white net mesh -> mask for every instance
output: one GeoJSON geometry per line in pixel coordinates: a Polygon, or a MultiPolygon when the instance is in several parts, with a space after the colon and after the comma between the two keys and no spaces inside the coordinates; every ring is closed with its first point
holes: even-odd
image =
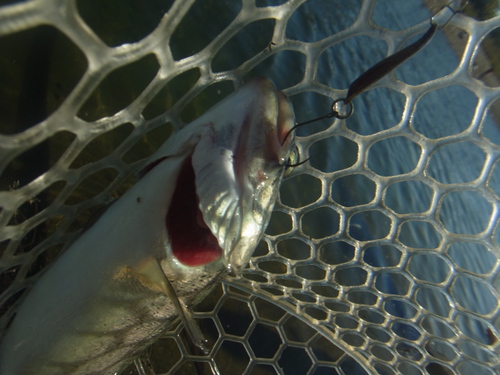
{"type": "MultiPolygon", "coordinates": [[[[194,314],[210,342],[209,356],[192,355],[179,324],[124,373],[195,373],[211,367],[223,373],[268,374],[499,374],[500,286],[500,227],[498,223],[500,191],[500,101],[498,48],[500,16],[474,19],[459,13],[422,51],[354,101],[355,114],[347,120],[325,120],[298,130],[297,145],[303,159],[311,157],[283,182],[278,202],[265,236],[241,277],[227,280],[194,314]]],[[[298,120],[306,120],[327,113],[333,100],[344,96],[349,83],[370,66],[416,38],[429,27],[430,5],[439,10],[443,3],[418,1],[222,0],[147,1],[35,0],[17,3],[5,1],[0,10],[0,332],[5,329],[26,292],[44,269],[73,241],[101,207],[133,185],[133,174],[172,132],[198,116],[245,80],[258,74],[270,77],[293,101],[298,120]]]]}

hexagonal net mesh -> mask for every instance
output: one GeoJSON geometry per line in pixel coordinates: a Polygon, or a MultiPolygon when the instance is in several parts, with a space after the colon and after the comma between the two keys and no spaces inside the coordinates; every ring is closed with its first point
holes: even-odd
{"type": "MultiPolygon", "coordinates": [[[[500,102],[498,50],[500,17],[479,1],[466,8],[473,17],[457,13],[421,52],[355,99],[355,114],[346,120],[323,120],[297,131],[300,157],[309,161],[295,168],[284,182],[267,232],[241,276],[227,279],[194,313],[211,347],[209,356],[194,355],[179,323],[124,372],[130,374],[197,373],[201,371],[254,374],[499,374],[500,284],[500,227],[498,223],[500,190],[500,102]]],[[[0,174],[0,330],[4,331],[26,293],[47,266],[80,234],[101,208],[129,188],[146,160],[171,133],[196,117],[252,76],[266,75],[293,100],[297,119],[303,121],[327,113],[333,100],[344,97],[349,84],[367,68],[416,39],[429,27],[429,18],[445,2],[371,0],[357,1],[292,0],[288,1],[153,0],[147,1],[40,0],[5,4],[0,7],[0,174]]]]}

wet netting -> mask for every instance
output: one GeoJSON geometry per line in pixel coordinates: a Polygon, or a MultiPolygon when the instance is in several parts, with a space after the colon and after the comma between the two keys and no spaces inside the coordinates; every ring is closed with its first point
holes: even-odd
{"type": "MultiPolygon", "coordinates": [[[[353,100],[355,114],[344,120],[329,118],[297,129],[297,144],[302,162],[284,179],[271,221],[247,268],[239,276],[227,278],[193,313],[208,341],[209,355],[194,352],[180,322],[126,370],[123,374],[432,374],[499,374],[500,326],[500,130],[500,53],[500,18],[494,1],[472,1],[443,27],[420,52],[353,100]]],[[[122,195],[136,180],[135,173],[167,138],[253,76],[267,76],[292,99],[298,122],[325,115],[334,100],[345,97],[349,84],[372,65],[416,40],[430,27],[429,20],[446,2],[413,0],[147,0],[36,0],[0,2],[0,330],[4,332],[24,297],[45,269],[91,224],[108,203],[122,195]]]]}

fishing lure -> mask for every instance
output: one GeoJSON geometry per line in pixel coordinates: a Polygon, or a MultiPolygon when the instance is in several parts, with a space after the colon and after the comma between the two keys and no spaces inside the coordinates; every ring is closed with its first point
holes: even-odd
{"type": "Polygon", "coordinates": [[[411,44],[380,61],[368,69],[364,72],[350,84],[347,94],[345,98],[335,100],[331,106],[331,111],[325,115],[299,123],[293,126],[285,137],[283,141],[287,140],[288,134],[292,134],[297,128],[323,119],[335,117],[342,120],[350,117],[354,111],[352,101],[357,96],[365,91],[378,81],[409,59],[428,44],[439,28],[444,28],[450,21],[452,17],[463,10],[469,1],[457,0],[453,0],[431,17],[429,29],[419,38],[411,44]]]}
{"type": "Polygon", "coordinates": [[[0,347],[0,375],[53,375],[114,374],[122,370],[162,334],[179,314],[196,344],[203,349],[202,335],[190,316],[188,308],[202,299],[224,276],[231,269],[236,271],[247,263],[268,222],[288,158],[293,140],[282,141],[294,123],[294,113],[290,102],[268,79],[260,78],[249,82],[168,140],[155,155],[143,178],[106,211],[103,216],[68,249],[37,282],[22,304],[0,347]]]}

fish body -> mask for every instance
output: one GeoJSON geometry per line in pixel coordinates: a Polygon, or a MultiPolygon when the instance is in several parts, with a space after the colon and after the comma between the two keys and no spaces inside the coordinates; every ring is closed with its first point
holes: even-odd
{"type": "Polygon", "coordinates": [[[285,136],[294,123],[293,109],[287,98],[267,79],[261,78],[250,81],[169,139],[154,156],[142,179],[109,208],[94,225],[75,241],[71,246],[40,278],[21,305],[14,320],[0,343],[0,375],[101,375],[114,374],[124,369],[137,355],[158,338],[180,314],[167,289],[170,285],[184,305],[189,307],[200,301],[224,276],[230,268],[237,271],[247,263],[267,224],[275,201],[292,142],[291,136],[283,143],[285,136]]]}

